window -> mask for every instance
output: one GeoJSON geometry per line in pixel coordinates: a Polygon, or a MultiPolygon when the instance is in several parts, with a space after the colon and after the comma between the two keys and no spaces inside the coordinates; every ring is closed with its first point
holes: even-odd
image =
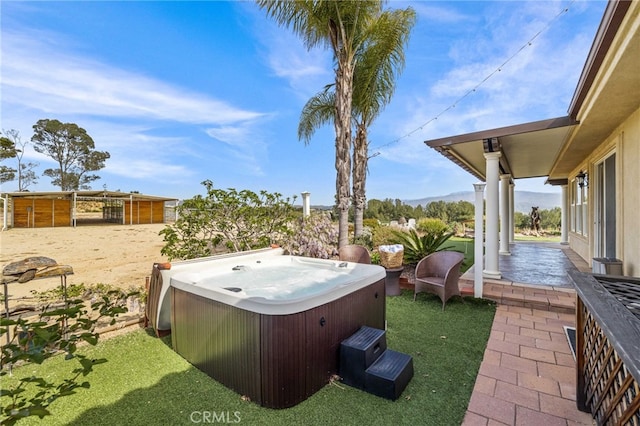
{"type": "Polygon", "coordinates": [[[572,232],[576,232],[577,225],[576,222],[576,192],[575,187],[576,189],[576,183],[574,179],[569,187],[570,191],[570,229],[572,232]]]}
{"type": "Polygon", "coordinates": [[[571,231],[586,236],[588,235],[588,190],[587,186],[581,187],[578,183],[577,179],[573,179],[571,185],[570,198],[571,202],[570,213],[571,231]]]}

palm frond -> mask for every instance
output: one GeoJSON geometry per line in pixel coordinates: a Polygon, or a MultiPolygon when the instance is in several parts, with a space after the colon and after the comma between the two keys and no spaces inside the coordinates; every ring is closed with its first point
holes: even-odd
{"type": "Polygon", "coordinates": [[[328,85],[324,90],[318,93],[308,100],[301,113],[298,128],[298,138],[308,144],[316,130],[322,126],[331,122],[335,117],[335,92],[331,90],[332,86],[328,85]]]}

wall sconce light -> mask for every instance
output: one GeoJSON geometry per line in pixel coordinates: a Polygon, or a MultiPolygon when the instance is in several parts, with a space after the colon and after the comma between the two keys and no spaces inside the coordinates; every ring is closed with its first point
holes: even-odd
{"type": "Polygon", "coordinates": [[[580,171],[576,176],[577,181],[580,188],[587,187],[588,187],[588,175],[586,172],[580,171]]]}

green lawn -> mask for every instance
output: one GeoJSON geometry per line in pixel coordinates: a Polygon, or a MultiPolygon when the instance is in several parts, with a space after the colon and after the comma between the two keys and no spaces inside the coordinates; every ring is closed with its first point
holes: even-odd
{"type": "MultiPolygon", "coordinates": [[[[206,423],[201,416],[225,415],[229,421],[255,425],[359,425],[363,424],[388,425],[459,425],[463,419],[487,342],[496,306],[485,300],[452,298],[442,312],[440,300],[434,296],[422,294],[413,303],[413,294],[405,291],[401,296],[387,298],[388,348],[413,355],[415,375],[398,401],[389,401],[343,385],[330,384],[296,407],[280,410],[267,409],[242,399],[239,395],[219,384],[189,364],[170,348],[170,338],[159,339],[139,330],[106,340],[93,347],[82,348],[96,358],[105,357],[109,362],[97,366],[89,378],[92,388],[79,390],[77,394],[57,400],[49,407],[53,415],[41,420],[34,418],[21,421],[19,425],[180,425],[206,423]]],[[[57,357],[39,366],[25,366],[14,370],[14,377],[43,373],[48,377],[64,377],[64,373],[76,365],[57,357]]],[[[8,379],[2,386],[10,385],[8,379]]]]}
{"type": "Polygon", "coordinates": [[[466,272],[474,263],[475,259],[474,244],[474,240],[469,238],[456,237],[452,237],[442,245],[447,246],[452,246],[454,247],[448,250],[452,250],[459,251],[465,255],[461,270],[462,273],[466,272]]]}

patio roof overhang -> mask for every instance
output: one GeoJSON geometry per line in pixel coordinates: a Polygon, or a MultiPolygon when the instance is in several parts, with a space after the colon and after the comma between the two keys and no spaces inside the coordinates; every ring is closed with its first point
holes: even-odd
{"type": "Polygon", "coordinates": [[[556,118],[448,137],[425,141],[428,146],[434,149],[482,181],[486,180],[486,161],[484,156],[486,152],[498,151],[502,153],[500,160],[500,174],[511,174],[512,179],[516,179],[548,176],[550,170],[557,156],[573,128],[578,125],[577,121],[568,116],[556,118]]]}
{"type": "Polygon", "coordinates": [[[640,106],[640,6],[636,2],[613,0],[608,3],[572,99],[567,116],[460,135],[425,141],[428,146],[436,150],[481,180],[486,180],[486,162],[483,154],[492,150],[501,150],[500,173],[510,174],[513,179],[540,177],[548,177],[547,183],[555,185],[567,184],[570,174],[634,111],[640,106]]]}

